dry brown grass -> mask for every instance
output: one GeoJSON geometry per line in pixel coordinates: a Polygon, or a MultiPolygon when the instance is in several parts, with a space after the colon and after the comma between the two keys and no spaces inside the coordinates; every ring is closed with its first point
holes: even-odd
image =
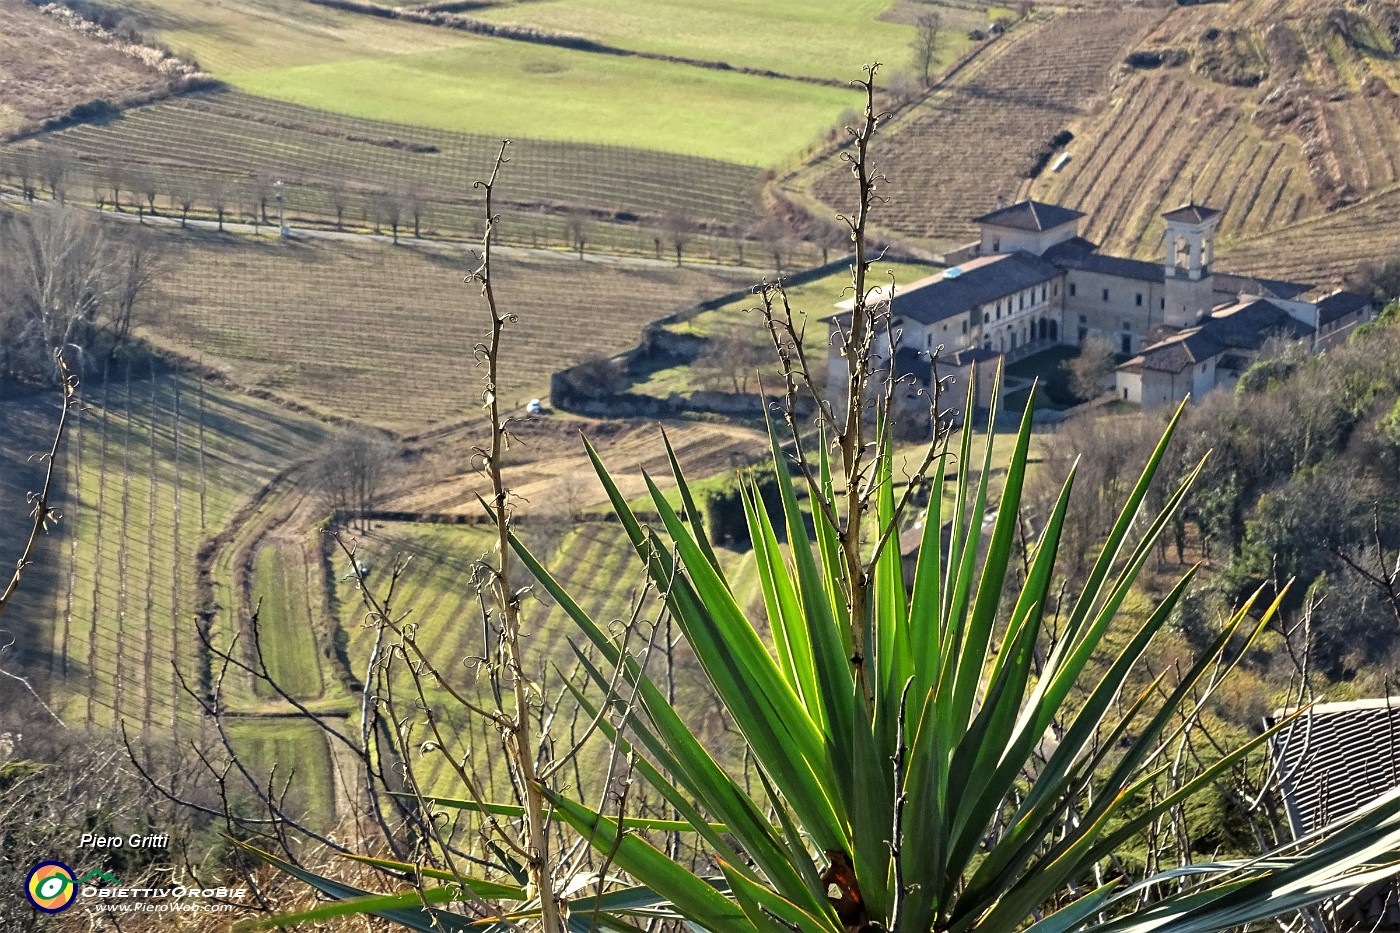
{"type": "Polygon", "coordinates": [[[114,102],[159,92],[167,86],[168,78],[131,55],[107,46],[65,25],[60,19],[46,14],[23,0],[0,0],[0,136],[29,124],[66,114],[73,106],[102,97],[114,102]]]}
{"type": "MultiPolygon", "coordinates": [[[[481,407],[481,370],[474,364],[473,349],[488,329],[479,289],[462,281],[472,264],[464,251],[434,247],[224,235],[167,232],[171,265],[163,318],[148,332],[157,341],[226,371],[234,381],[306,403],[316,408],[402,430],[476,417],[481,407]]],[[[749,286],[760,274],[751,269],[630,263],[504,252],[496,257],[496,289],[503,306],[520,317],[507,336],[502,395],[512,407],[547,393],[551,373],[591,357],[609,355],[637,344],[646,323],[699,301],[749,286]]]]}

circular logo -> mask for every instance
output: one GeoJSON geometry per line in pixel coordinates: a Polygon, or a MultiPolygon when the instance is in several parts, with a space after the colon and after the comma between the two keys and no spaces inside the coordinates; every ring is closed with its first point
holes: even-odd
{"type": "Polygon", "coordinates": [[[26,895],[35,908],[45,913],[58,913],[71,906],[76,897],[77,890],[72,870],[65,864],[54,860],[37,864],[29,873],[26,884],[26,895]]]}

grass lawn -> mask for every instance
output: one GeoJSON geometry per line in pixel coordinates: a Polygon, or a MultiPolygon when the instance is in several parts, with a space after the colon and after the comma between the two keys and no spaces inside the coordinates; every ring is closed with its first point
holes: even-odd
{"type": "Polygon", "coordinates": [[[313,824],[330,825],[336,801],[336,774],[325,734],[313,724],[297,718],[250,717],[245,719],[233,718],[229,727],[230,739],[250,763],[250,771],[266,784],[269,775],[275,775],[277,786],[292,776],[288,805],[292,811],[312,814],[313,824]]]}
{"type": "Polygon", "coordinates": [[[222,0],[216,3],[192,3],[187,0],[131,0],[122,4],[176,52],[192,54],[203,69],[223,79],[232,74],[297,64],[303,65],[388,55],[404,55],[470,44],[474,40],[462,33],[430,26],[407,23],[342,11],[297,0],[222,0]]]}
{"type": "MultiPolygon", "coordinates": [[[[298,545],[283,542],[265,545],[257,554],[251,595],[256,606],[261,599],[259,619],[263,644],[263,658],[273,676],[286,690],[301,699],[314,699],[321,695],[323,688],[319,657],[310,614],[305,562],[298,545]]],[[[273,691],[259,684],[259,692],[271,697],[273,691]]]]}
{"type": "Polygon", "coordinates": [[[800,153],[859,100],[854,91],[634,58],[619,57],[502,40],[475,38],[468,44],[420,53],[269,67],[220,75],[239,88],[263,96],[342,113],[459,131],[641,147],[765,167],[800,153]]]}
{"type": "MultiPolygon", "coordinates": [[[[541,0],[525,4],[506,4],[476,13],[479,18],[586,36],[626,48],[796,74],[850,80],[858,77],[865,61],[880,60],[896,71],[907,66],[914,29],[911,16],[904,23],[884,16],[891,7],[889,0],[769,0],[763,4],[745,0],[711,0],[702,4],[687,0],[649,0],[645,3],[614,0],[541,0]]],[[[940,62],[952,61],[968,47],[967,31],[986,24],[986,16],[978,11],[935,5],[945,23],[937,50],[940,62]]]]}

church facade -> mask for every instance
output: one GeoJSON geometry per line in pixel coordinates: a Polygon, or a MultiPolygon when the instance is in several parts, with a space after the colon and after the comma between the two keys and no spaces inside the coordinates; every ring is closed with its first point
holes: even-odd
{"type": "MultiPolygon", "coordinates": [[[[1271,338],[1306,341],[1318,348],[1345,338],[1351,328],[1374,315],[1367,297],[1341,291],[1320,298],[1309,284],[1234,275],[1215,270],[1215,240],[1220,211],[1191,203],[1164,214],[1167,235],[1161,263],[1105,255],[1079,233],[1083,214],[1060,206],[1029,200],[1000,208],[973,221],[981,228],[979,241],[963,251],[968,258],[954,267],[896,290],[889,307],[897,346],[876,346],[880,359],[894,358],[896,371],[927,388],[934,371],[965,386],[973,362],[989,378],[999,357],[1011,362],[1057,345],[1078,345],[1092,339],[1106,341],[1123,361],[1115,371],[1112,389],[1118,398],[1150,408],[1175,403],[1189,395],[1197,399],[1217,387],[1230,386],[1265,352],[1271,338]]],[[[988,402],[987,385],[978,385],[979,405],[988,402]]],[[[833,327],[841,327],[847,314],[832,317],[833,327]]],[[[831,367],[833,378],[841,368],[836,357],[831,367]]]]}

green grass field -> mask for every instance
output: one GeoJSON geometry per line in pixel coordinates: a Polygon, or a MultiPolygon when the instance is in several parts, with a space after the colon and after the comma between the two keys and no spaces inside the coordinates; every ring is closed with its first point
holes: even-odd
{"type": "MultiPolygon", "coordinates": [[[[389,523],[361,538],[363,561],[370,565],[369,586],[381,594],[397,558],[411,558],[397,588],[395,615],[405,612],[429,658],[455,688],[473,695],[488,689],[468,659],[482,655],[480,607],[471,580],[473,563],[489,553],[493,532],[484,528],[389,523]]],[[[641,592],[638,560],[619,525],[594,521],[573,527],[558,535],[540,533],[531,543],[529,526],[523,526],[529,544],[583,608],[601,625],[613,625],[629,618],[641,592]]],[[[536,677],[543,673],[558,690],[555,663],[567,671],[574,667],[569,642],[583,646],[577,628],[562,610],[531,595],[525,602],[526,665],[536,677]]],[[[695,660],[686,648],[678,648],[675,661],[677,708],[707,736],[717,738],[722,724],[713,717],[695,660]]],[[[349,563],[341,556],[336,564],[342,624],[348,629],[351,664],[361,670],[374,644],[377,630],[363,626],[364,608],[354,582],[343,579],[349,563]]],[[[761,600],[756,565],[749,554],[719,550],[741,604],[761,600]]],[[[460,752],[474,742],[477,749],[495,747],[496,738],[477,733],[479,726],[455,717],[455,704],[442,691],[429,687],[429,699],[462,741],[460,752]]],[[[445,757],[432,750],[414,763],[421,786],[452,794],[457,779],[445,757]]],[[[412,703],[409,680],[401,675],[396,690],[400,702],[412,703]]],[[[656,677],[663,671],[659,649],[652,654],[649,668],[656,677]]],[[[595,775],[599,762],[584,764],[584,779],[595,775]]],[[[644,619],[656,619],[656,606],[645,602],[644,619]]],[[[640,636],[631,646],[639,653],[645,646],[640,636]]]]}
{"type": "Polygon", "coordinates": [[[641,147],[762,167],[799,155],[859,99],[853,91],[643,59],[612,56],[540,45],[485,38],[451,48],[412,54],[270,68],[224,75],[232,84],[250,93],[342,113],[458,131],[641,147]]]}
{"type": "MultiPolygon", "coordinates": [[[[478,17],[496,22],[522,24],[591,38],[626,48],[793,74],[849,80],[859,76],[863,63],[877,59],[898,70],[907,66],[914,29],[902,15],[891,16],[891,7],[907,6],[918,12],[926,7],[875,0],[770,0],[761,4],[743,0],[713,0],[702,4],[683,0],[651,0],[645,3],[607,0],[540,0],[531,3],[505,4],[479,12],[478,17]]],[[[983,12],[932,3],[945,21],[937,53],[941,63],[954,59],[968,47],[967,31],[987,24],[983,12]]]]}
{"type": "MultiPolygon", "coordinates": [[[[300,455],[321,436],[321,426],[260,403],[165,373],[153,379],[139,367],[128,384],[124,370],[89,380],[68,447],[64,523],[55,549],[63,561],[62,585],[53,593],[52,672],[67,715],[103,724],[121,720],[163,727],[196,722],[199,711],[179,687],[175,666],[195,685],[200,666],[194,619],[201,606],[195,579],[195,555],[202,541],[218,532],[241,502],[276,471],[300,455]]],[[[228,580],[215,582],[215,600],[228,607],[228,580]]]]}
{"type": "Polygon", "coordinates": [[[292,718],[249,717],[232,719],[229,728],[230,740],[253,762],[249,770],[266,785],[271,780],[279,788],[290,779],[290,789],[286,803],[287,811],[299,817],[308,817],[313,825],[326,825],[335,811],[338,782],[334,761],[324,733],[311,723],[292,718]]]}
{"type": "Polygon", "coordinates": [[[262,656],[272,676],[290,693],[300,699],[309,700],[319,698],[323,691],[323,677],[317,648],[308,582],[309,569],[297,543],[279,541],[266,544],[258,551],[252,585],[252,596],[255,602],[261,600],[259,619],[262,636],[262,656]]]}

